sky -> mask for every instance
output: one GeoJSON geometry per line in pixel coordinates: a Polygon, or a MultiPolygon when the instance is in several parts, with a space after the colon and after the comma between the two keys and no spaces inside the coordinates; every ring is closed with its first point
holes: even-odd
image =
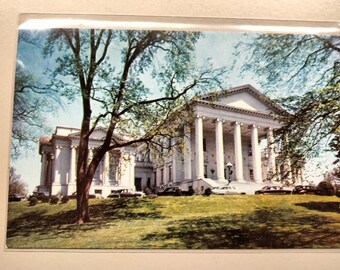
{"type": "MultiPolygon", "coordinates": [[[[231,66],[233,59],[234,46],[243,38],[245,38],[244,33],[238,33],[208,32],[196,43],[196,55],[198,63],[203,63],[204,59],[210,58],[216,68],[224,66],[231,66]]],[[[15,167],[16,171],[28,185],[30,194],[40,182],[40,157],[38,153],[38,145],[35,145],[34,150],[25,152],[22,157],[17,160],[12,160],[11,165],[15,167]]],[[[42,75],[45,70],[54,66],[55,63],[53,59],[47,59],[43,57],[41,53],[42,47],[23,43],[18,48],[17,59],[17,63],[31,72],[42,75]]],[[[76,127],[80,127],[81,119],[81,103],[76,99],[73,103],[65,102],[64,109],[61,109],[46,116],[48,125],[54,130],[56,126],[76,127]]],[[[232,69],[227,75],[227,87],[234,87],[246,84],[250,84],[261,91],[260,86],[255,76],[250,73],[240,76],[239,69],[232,69]]],[[[320,181],[324,173],[329,167],[331,163],[334,159],[327,154],[319,159],[323,161],[323,167],[318,169],[319,163],[317,159],[310,163],[307,169],[307,176],[312,180],[316,182],[320,181]]],[[[109,53],[115,55],[119,52],[114,48],[109,53]]],[[[155,83],[149,83],[150,88],[155,87],[155,83]]],[[[52,134],[41,134],[41,136],[49,136],[52,134]]]]}

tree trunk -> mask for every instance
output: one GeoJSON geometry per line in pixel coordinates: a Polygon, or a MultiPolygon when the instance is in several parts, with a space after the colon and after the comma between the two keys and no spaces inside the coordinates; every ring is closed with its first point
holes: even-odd
{"type": "Polygon", "coordinates": [[[83,178],[85,179],[79,179],[79,185],[77,185],[77,219],[76,223],[81,224],[85,223],[90,221],[89,206],[89,192],[92,180],[87,177],[83,178]]]}
{"type": "MultiPolygon", "coordinates": [[[[80,175],[79,179],[77,179],[77,218],[78,216],[77,223],[80,224],[91,221],[90,220],[89,207],[89,193],[92,182],[93,177],[96,170],[101,160],[103,155],[101,155],[97,153],[93,159],[87,167],[86,172],[86,173],[80,175]]],[[[101,151],[104,153],[105,155],[105,151],[101,151]]]]}
{"type": "Polygon", "coordinates": [[[89,100],[86,94],[83,98],[83,117],[80,135],[80,140],[78,149],[77,170],[77,223],[82,224],[82,223],[90,221],[88,206],[88,195],[92,180],[92,176],[90,179],[87,172],[88,164],[88,157],[89,149],[88,151],[89,138],[88,134],[90,129],[91,109],[89,100]]]}

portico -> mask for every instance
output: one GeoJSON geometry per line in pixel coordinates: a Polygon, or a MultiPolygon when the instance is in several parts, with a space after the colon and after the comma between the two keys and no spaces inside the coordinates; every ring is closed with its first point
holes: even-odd
{"type": "MultiPolygon", "coordinates": [[[[267,139],[267,130],[271,131],[270,135],[273,129],[269,127],[261,127],[254,124],[250,125],[249,123],[245,124],[238,121],[230,121],[220,118],[216,118],[200,115],[196,115],[194,126],[190,129],[186,127],[185,137],[184,141],[186,145],[185,148],[189,149],[184,158],[186,161],[184,165],[184,171],[187,172],[193,170],[190,168],[195,167],[194,175],[196,179],[211,178],[215,180],[226,180],[226,165],[229,161],[233,165],[234,173],[233,180],[240,182],[253,181],[258,183],[262,183],[263,179],[261,155],[260,140],[267,140],[267,155],[270,156],[270,162],[268,162],[268,171],[275,172],[275,158],[272,143],[272,138],[267,139]],[[187,161],[191,158],[189,153],[195,154],[195,164],[193,165],[187,161]],[[195,137],[194,146],[190,145],[191,132],[195,132],[195,137]],[[244,165],[252,169],[253,173],[252,177],[245,170],[244,165]],[[210,177],[208,177],[205,166],[208,166],[210,171],[210,177]],[[209,147],[209,154],[206,148],[208,143],[216,146],[209,147]],[[215,173],[211,173],[212,169],[215,173]]],[[[189,172],[186,178],[189,178],[189,172]]]]}

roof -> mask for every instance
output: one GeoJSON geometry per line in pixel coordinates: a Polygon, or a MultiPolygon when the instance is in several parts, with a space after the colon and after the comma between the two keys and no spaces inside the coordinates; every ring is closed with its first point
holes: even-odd
{"type": "MultiPolygon", "coordinates": [[[[196,98],[197,102],[204,101],[212,102],[221,98],[222,97],[226,97],[244,92],[245,92],[251,95],[263,103],[276,113],[286,113],[286,111],[280,106],[275,102],[258,90],[249,84],[241,86],[214,92],[202,95],[196,98]]],[[[244,112],[248,110],[244,109],[243,109],[244,112]]],[[[230,106],[224,106],[227,107],[232,107],[230,106]]],[[[255,112],[250,112],[253,113],[255,112]]]]}
{"type": "MultiPolygon", "coordinates": [[[[54,133],[53,138],[64,139],[64,140],[73,139],[79,139],[80,137],[81,130],[78,128],[71,128],[59,126],[58,127],[57,125],[55,135],[54,133]],[[66,132],[59,132],[61,133],[56,132],[60,129],[61,129],[65,131],[66,132]]],[[[103,141],[106,135],[106,128],[102,127],[96,127],[93,132],[92,132],[90,137],[90,141],[103,141]],[[102,132],[102,136],[98,136],[98,132],[99,133],[102,132]]],[[[113,134],[113,139],[120,142],[124,142],[126,139],[125,140],[123,136],[117,134],[113,134]]]]}

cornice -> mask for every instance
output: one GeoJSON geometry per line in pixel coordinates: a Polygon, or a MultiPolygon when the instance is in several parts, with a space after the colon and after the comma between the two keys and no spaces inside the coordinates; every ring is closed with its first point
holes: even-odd
{"type": "Polygon", "coordinates": [[[201,105],[205,106],[205,107],[222,109],[223,110],[228,111],[245,114],[249,115],[253,115],[274,120],[276,120],[274,115],[272,114],[268,114],[245,109],[238,108],[226,105],[219,104],[212,102],[204,100],[198,100],[194,103],[201,105]]]}

